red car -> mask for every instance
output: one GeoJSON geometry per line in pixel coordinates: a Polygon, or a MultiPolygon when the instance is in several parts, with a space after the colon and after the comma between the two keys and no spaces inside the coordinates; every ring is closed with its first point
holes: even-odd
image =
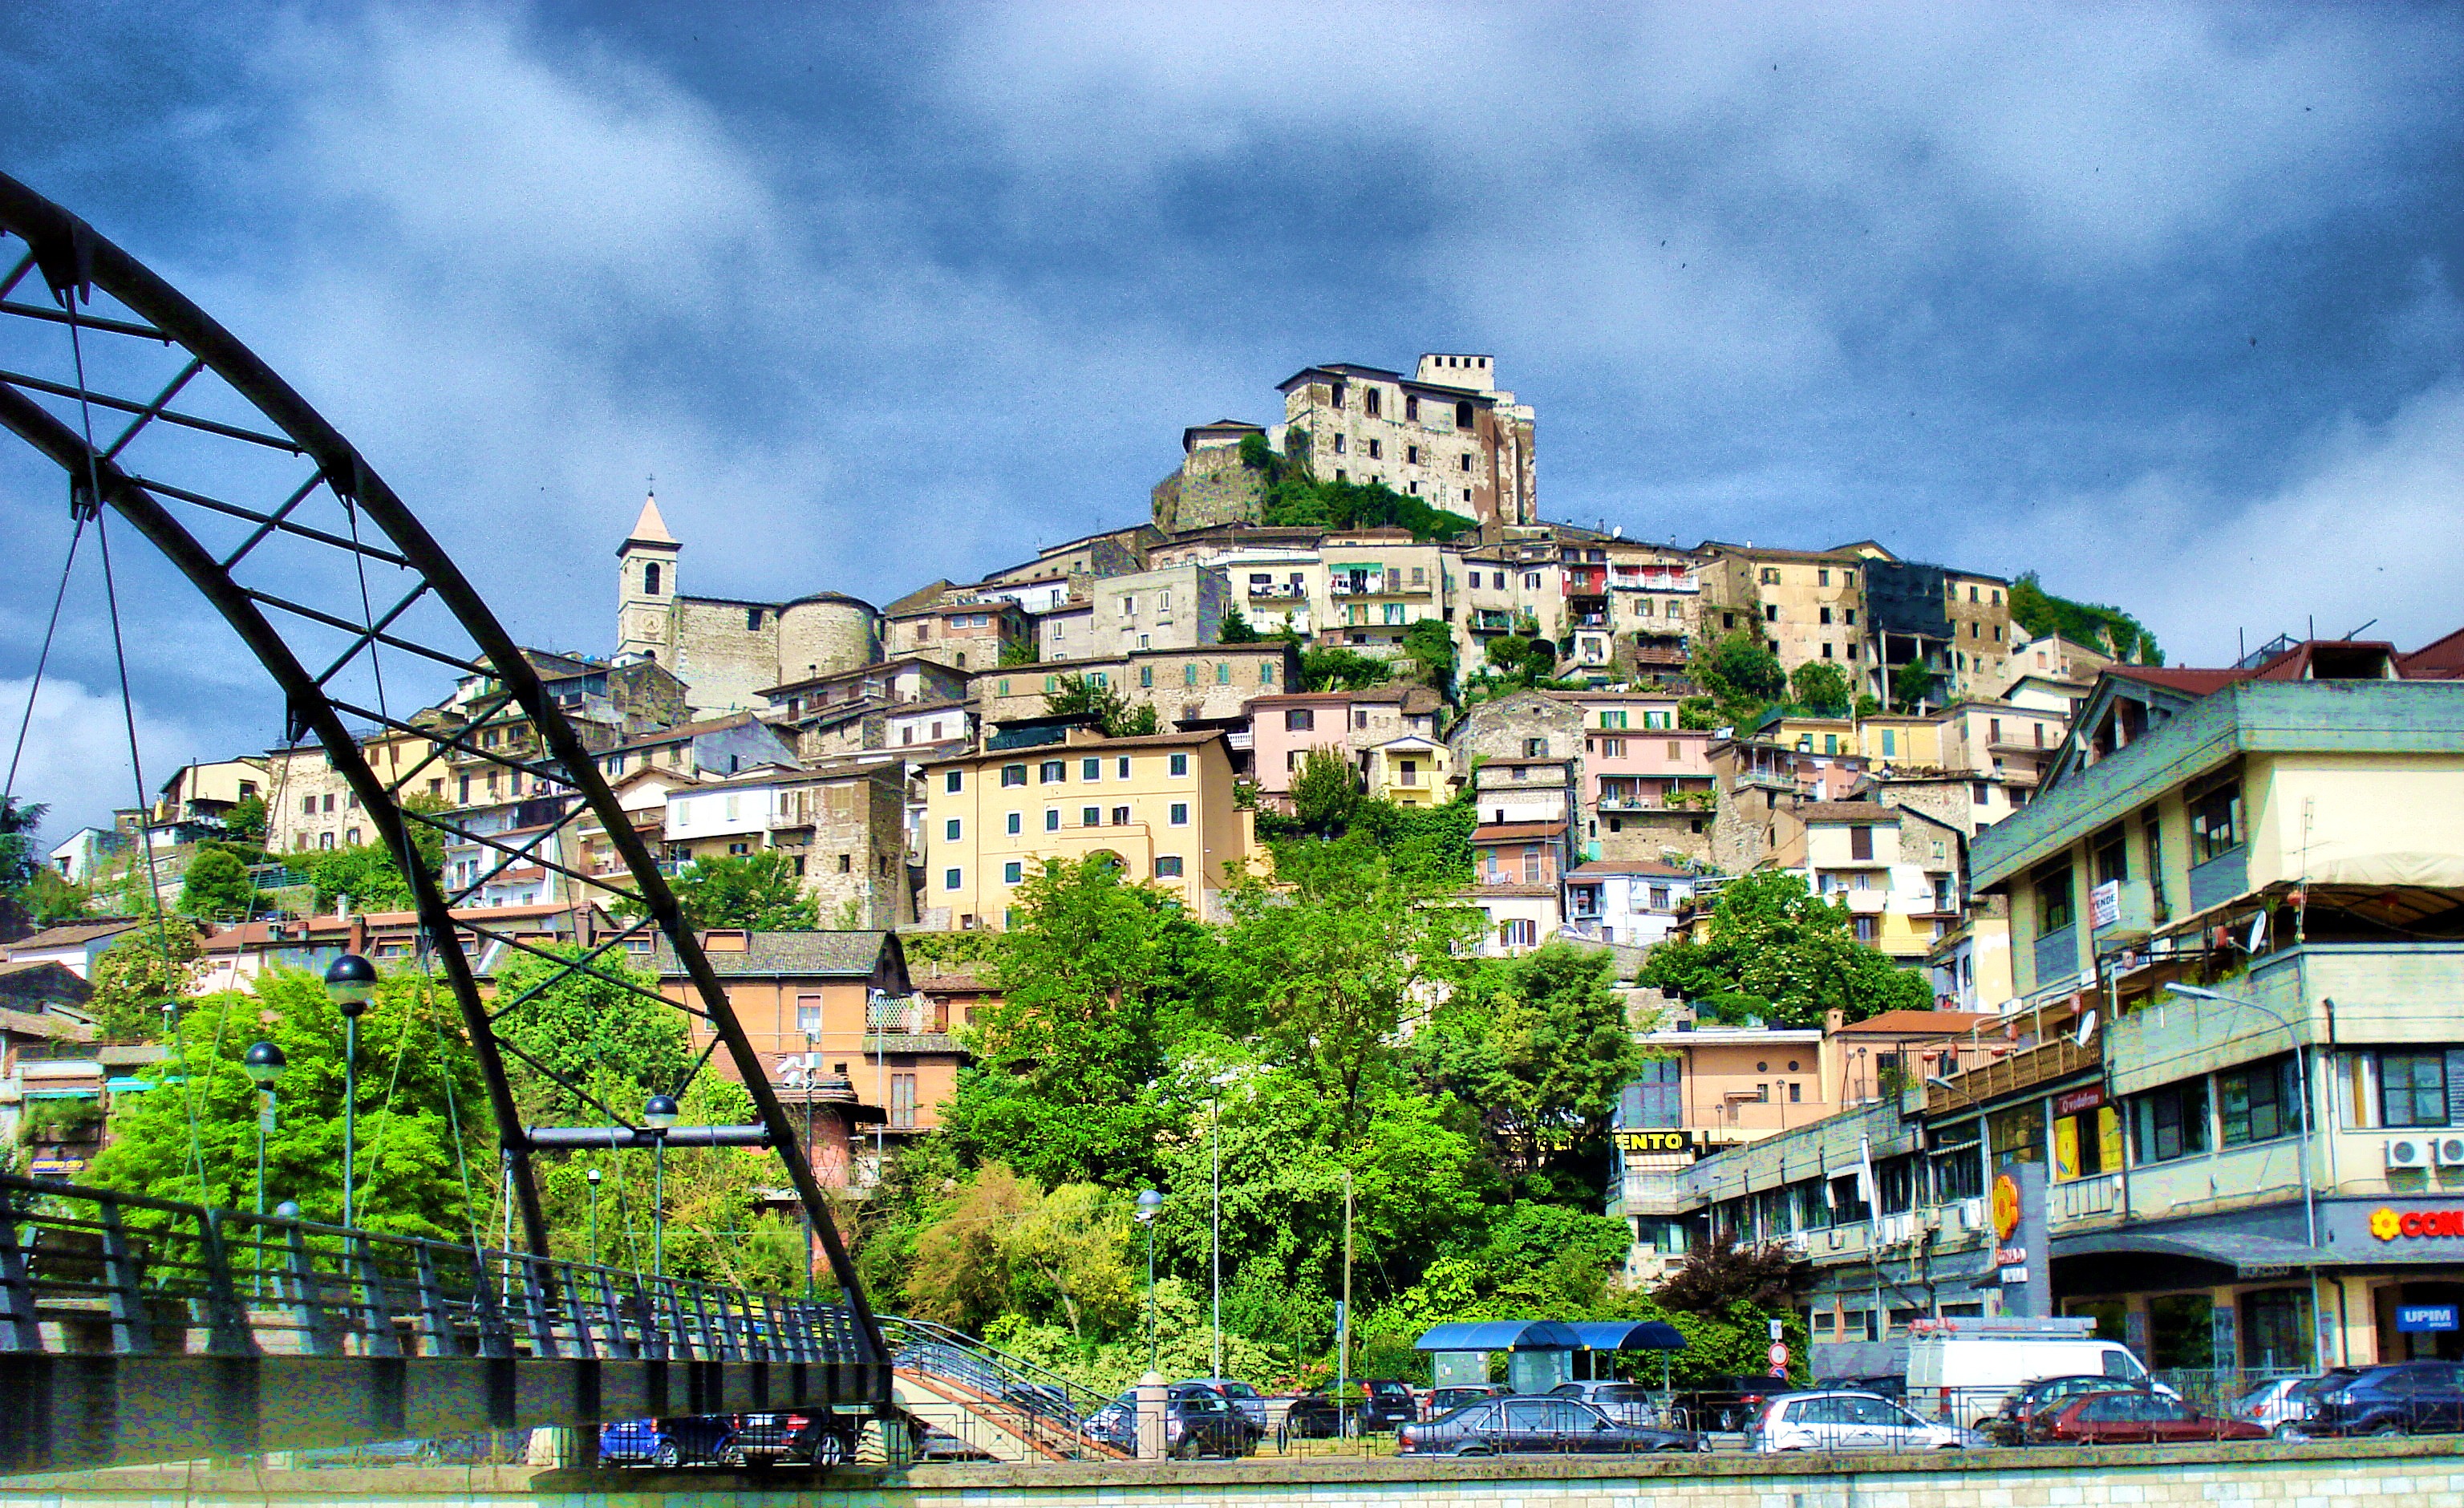
{"type": "Polygon", "coordinates": [[[2036,1415],[2028,1427],[2029,1439],[2039,1443],[2061,1444],[2135,1443],[2159,1444],[2199,1441],[2266,1439],[2270,1432],[2261,1426],[2235,1419],[2209,1415],[2174,1398],[2149,1392],[2119,1391],[2090,1394],[2066,1401],[2036,1415]]]}

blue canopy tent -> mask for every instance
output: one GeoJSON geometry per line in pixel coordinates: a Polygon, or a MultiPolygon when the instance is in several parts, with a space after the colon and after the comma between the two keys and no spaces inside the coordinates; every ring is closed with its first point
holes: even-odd
{"type": "Polygon", "coordinates": [[[1487,1382],[1487,1353],[1503,1350],[1509,1354],[1509,1382],[1517,1392],[1541,1392],[1572,1377],[1574,1353],[1650,1349],[1665,1352],[1684,1349],[1686,1340],[1673,1325],[1658,1321],[1485,1320],[1443,1323],[1433,1327],[1417,1340],[1416,1349],[1433,1353],[1433,1378],[1438,1386],[1487,1382]]]}

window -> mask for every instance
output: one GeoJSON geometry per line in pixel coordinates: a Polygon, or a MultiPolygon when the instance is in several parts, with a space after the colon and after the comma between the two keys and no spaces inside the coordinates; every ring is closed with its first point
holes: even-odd
{"type": "Polygon", "coordinates": [[[2379,1055],[2381,1123],[2391,1127],[2446,1126],[2448,1121],[2444,1054],[2436,1053],[2384,1053],[2379,1055]]]}
{"type": "Polygon", "coordinates": [[[1339,432],[1333,436],[1333,448],[1335,454],[1342,455],[1346,453],[1346,446],[1347,436],[1339,432]]]}
{"type": "Polygon", "coordinates": [[[1372,438],[1368,441],[1369,456],[1374,459],[1382,458],[1382,440],[1375,438],[1372,438]]]}
{"type": "Polygon", "coordinates": [[[2288,1055],[2221,1074],[2216,1076],[2221,1145],[2234,1146],[2295,1134],[2299,1130],[2301,1088],[2294,1058],[2288,1055]]]}
{"type": "Polygon", "coordinates": [[[1102,808],[1089,806],[1082,808],[1081,816],[1081,826],[1089,828],[1102,826],[1102,808]]]}
{"type": "Polygon", "coordinates": [[[762,625],[762,612],[759,608],[747,609],[745,628],[749,631],[759,631],[762,625]]]}
{"type": "Polygon", "coordinates": [[[2132,1098],[2133,1159],[2141,1164],[2168,1161],[2207,1151],[2207,1088],[2204,1079],[2191,1079],[2132,1098]]]}
{"type": "Polygon", "coordinates": [[[1040,766],[1040,783],[1064,783],[1067,778],[1066,761],[1053,760],[1043,762],[1040,766]]]}
{"type": "MultiPolygon", "coordinates": [[[[1833,621],[1833,610],[1829,607],[1823,607],[1818,610],[1818,622],[1823,625],[1830,625],[1833,621]]],[[[1828,657],[1828,652],[1826,646],[1826,657],[1828,657]]]]}
{"type": "Polygon", "coordinates": [[[1666,912],[1672,908],[1672,888],[1667,886],[1651,886],[1648,892],[1648,908],[1656,912],[1666,912]]]}
{"type": "Polygon", "coordinates": [[[2241,799],[2237,775],[2196,794],[2189,803],[2192,865],[2204,864],[2232,851],[2240,845],[2241,799]]]}
{"type": "Polygon", "coordinates": [[[1774,567],[1766,567],[1759,570],[1759,585],[1775,586],[1780,583],[1780,571],[1774,567]]]}
{"type": "Polygon", "coordinates": [[[1527,919],[1508,920],[1501,924],[1499,931],[1500,945],[1506,947],[1529,947],[1536,945],[1536,922],[1527,919]]]}
{"type": "Polygon", "coordinates": [[[1187,803],[1172,803],[1169,809],[1169,823],[1175,826],[1186,826],[1189,821],[1189,808],[1187,803]]]}
{"type": "MultiPolygon", "coordinates": [[[[1468,400],[1456,404],[1456,427],[1460,430],[1471,430],[1475,427],[1474,405],[1468,400]]],[[[1470,457],[1466,455],[1463,457],[1463,470],[1468,470],[1470,466],[1470,457]]]]}
{"type": "Polygon", "coordinates": [[[1158,855],[1155,860],[1155,878],[1177,878],[1183,876],[1183,861],[1180,855],[1158,855]]]}
{"type": "Polygon", "coordinates": [[[1765,605],[1764,610],[1765,620],[1769,622],[1778,622],[1778,608],[1776,604],[1765,605]]]}
{"type": "Polygon", "coordinates": [[[893,1128],[913,1128],[916,1124],[917,1096],[917,1076],[912,1073],[891,1075],[891,1099],[887,1122],[893,1128]]]}
{"type": "Polygon", "coordinates": [[[1184,686],[1194,686],[1198,683],[1197,667],[1195,662],[1184,664],[1184,686]]]}
{"type": "Polygon", "coordinates": [[[1023,813],[1014,811],[1007,814],[1005,820],[1005,832],[1007,835],[1020,835],[1023,832],[1023,813]]]}
{"type": "Polygon", "coordinates": [[[654,596],[659,594],[661,588],[661,567],[657,563],[645,564],[643,577],[645,594],[654,596]]]}
{"type": "MultiPolygon", "coordinates": [[[[945,773],[944,790],[948,793],[958,793],[962,787],[962,771],[953,768],[945,773]]],[[[936,722],[934,726],[936,741],[940,725],[936,722]]]]}
{"type": "MultiPolygon", "coordinates": [[[[1854,608],[1843,610],[1842,616],[1843,625],[1852,626],[1856,625],[1857,611],[1854,608]]],[[[1848,655],[1849,659],[1856,659],[1856,654],[1855,649],[1852,645],[1848,655]]]]}
{"type": "Polygon", "coordinates": [[[1881,754],[1887,758],[1896,754],[1895,730],[1885,729],[1881,731],[1881,754]]]}
{"type": "Polygon", "coordinates": [[[1362,410],[1365,415],[1372,417],[1381,416],[1381,391],[1375,388],[1367,388],[1362,390],[1362,410]]]}
{"type": "Polygon", "coordinates": [[[1307,708],[1291,708],[1285,712],[1285,729],[1288,732],[1305,732],[1313,730],[1313,710],[1307,708]]]}
{"type": "Polygon", "coordinates": [[[1088,757],[1081,760],[1081,780],[1087,782],[1099,782],[1102,777],[1102,759],[1098,757],[1088,757]]]}
{"type": "Polygon", "coordinates": [[[1859,915],[1853,918],[1855,938],[1857,942],[1870,945],[1876,942],[1878,937],[1877,919],[1870,915],[1859,915]]]}
{"type": "Polygon", "coordinates": [[[957,891],[963,887],[961,870],[955,868],[945,870],[944,888],[948,891],[957,891]]]}
{"type": "Polygon", "coordinates": [[[1217,684],[1229,684],[1231,680],[1231,664],[1227,661],[1220,661],[1215,664],[1217,684]]]}
{"type": "Polygon", "coordinates": [[[1528,759],[1543,759],[1549,757],[1549,741],[1545,738],[1527,738],[1524,742],[1524,757],[1528,759]]]}
{"type": "MultiPolygon", "coordinates": [[[[1418,465],[1420,460],[1420,452],[1419,447],[1415,445],[1407,445],[1406,454],[1407,464],[1418,465]]],[[[1407,405],[1417,400],[1407,400],[1407,405]]]]}
{"type": "Polygon", "coordinates": [[[1154,670],[1152,666],[1141,666],[1139,673],[1140,678],[1139,682],[1142,688],[1151,688],[1154,684],[1154,670]]]}
{"type": "Polygon", "coordinates": [[[1045,816],[1045,832],[1058,832],[1062,825],[1060,808],[1047,808],[1045,816]]]}
{"type": "Polygon", "coordinates": [[[1176,777],[1185,777],[1189,771],[1189,756],[1185,753],[1175,753],[1170,756],[1168,765],[1169,774],[1176,777]]]}
{"type": "Polygon", "coordinates": [[[2040,935],[2057,932],[2072,925],[2075,918],[2075,897],[2070,867],[2066,860],[2039,868],[2033,880],[2038,910],[2038,930],[2040,935]]]}
{"type": "Polygon", "coordinates": [[[1873,828],[1860,825],[1850,828],[1850,854],[1853,860],[1870,862],[1874,857],[1873,828]]]}
{"type": "Polygon", "coordinates": [[[1628,727],[1627,713],[1623,711],[1602,711],[1600,715],[1600,727],[1622,729],[1628,727]]]}
{"type": "Polygon", "coordinates": [[[1028,782],[1028,773],[1026,765],[1023,764],[1003,765],[1001,774],[1001,787],[1024,787],[1028,782]]]}
{"type": "Polygon", "coordinates": [[[1114,806],[1111,811],[1111,821],[1112,826],[1129,826],[1132,819],[1132,808],[1128,806],[1114,806]]]}
{"type": "Polygon", "coordinates": [[[1260,683],[1264,685],[1270,685],[1275,683],[1275,668],[1271,662],[1262,662],[1260,666],[1260,683]]]}
{"type": "Polygon", "coordinates": [[[798,994],[795,1009],[796,1029],[800,1034],[816,1035],[823,1031],[823,997],[818,994],[798,994]]]}
{"type": "Polygon", "coordinates": [[[1620,738],[1606,738],[1598,741],[1599,751],[1607,758],[1622,758],[1626,752],[1626,741],[1620,738]]]}
{"type": "Polygon", "coordinates": [[[1021,861],[1012,860],[1004,863],[1002,876],[1004,883],[1013,886],[1021,883],[1023,879],[1023,865],[1021,861]]]}

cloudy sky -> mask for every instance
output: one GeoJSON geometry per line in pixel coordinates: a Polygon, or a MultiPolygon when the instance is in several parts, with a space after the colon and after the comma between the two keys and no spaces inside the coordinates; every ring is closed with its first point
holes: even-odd
{"type": "MultiPolygon", "coordinates": [[[[2454,6],[2101,7],[977,6],[138,6],[23,0],[0,10],[0,166],[86,215],[246,339],[357,441],[530,643],[605,650],[612,633],[612,553],[653,473],[693,591],[759,598],[840,588],[881,602],[936,575],[965,579],[1059,540],[1140,517],[1188,422],[1280,416],[1273,383],[1312,360],[1407,366],[1421,349],[1485,350],[1538,417],[1543,512],[1646,537],[1825,545],[1859,538],[2129,608],[2196,664],[2308,623],[2420,642],[2464,619],[2464,10],[2454,6]]],[[[200,605],[135,562],[130,652],[149,774],[275,736],[271,691],[200,605]]],[[[116,680],[93,581],[74,591],[18,787],[59,808],[55,832],[128,798],[116,680]]],[[[0,708],[13,736],[66,531],[57,477],[0,451],[0,708]]]]}

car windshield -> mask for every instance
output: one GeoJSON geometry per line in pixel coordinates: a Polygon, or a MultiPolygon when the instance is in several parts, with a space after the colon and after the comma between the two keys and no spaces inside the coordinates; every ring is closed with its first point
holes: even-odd
{"type": "Polygon", "coordinates": [[[1220,1386],[1224,1394],[1234,1398],[1248,1399],[1262,1396],[1253,1386],[1239,1382],[1231,1382],[1220,1386]]]}
{"type": "Polygon", "coordinates": [[[1200,1391],[1193,1389],[1177,1401],[1185,1413],[1214,1413],[1227,1410],[1229,1406],[1225,1399],[1211,1390],[1200,1391]]]}

